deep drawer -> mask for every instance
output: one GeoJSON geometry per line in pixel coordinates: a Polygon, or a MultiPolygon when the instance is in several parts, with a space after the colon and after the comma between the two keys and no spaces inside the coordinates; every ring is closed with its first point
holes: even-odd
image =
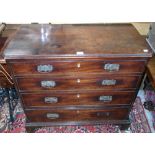
{"type": "Polygon", "coordinates": [[[145,61],[59,61],[53,62],[49,61],[39,62],[36,61],[35,63],[30,62],[22,63],[15,63],[11,64],[11,66],[15,75],[29,75],[33,74],[33,75],[37,74],[48,75],[46,74],[53,75],[69,75],[81,73],[83,74],[92,73],[104,74],[111,73],[140,73],[144,71],[144,67],[145,61]]]}
{"type": "Polygon", "coordinates": [[[108,91],[106,92],[92,92],[70,93],[56,93],[30,94],[21,94],[21,95],[23,102],[24,107],[47,107],[66,106],[72,106],[91,105],[95,106],[98,105],[100,106],[105,105],[127,105],[131,104],[132,101],[135,93],[134,91],[124,92],[126,91],[118,91],[116,92],[112,91],[108,91]]]}
{"type": "Polygon", "coordinates": [[[27,117],[27,122],[61,122],[66,121],[64,122],[71,121],[86,121],[95,120],[93,121],[102,120],[123,120],[127,119],[128,113],[128,109],[126,108],[120,108],[122,109],[117,109],[99,110],[62,110],[36,110],[38,109],[32,110],[25,110],[25,113],[27,117]]]}
{"type": "Polygon", "coordinates": [[[21,91],[35,91],[54,90],[69,90],[90,89],[101,89],[99,90],[108,89],[136,89],[139,84],[141,77],[142,76],[122,76],[124,75],[118,76],[113,75],[111,76],[106,75],[104,76],[93,76],[93,75],[89,77],[68,77],[56,78],[46,77],[38,77],[36,76],[32,78],[25,77],[17,78],[17,80],[20,92],[21,91]]]}

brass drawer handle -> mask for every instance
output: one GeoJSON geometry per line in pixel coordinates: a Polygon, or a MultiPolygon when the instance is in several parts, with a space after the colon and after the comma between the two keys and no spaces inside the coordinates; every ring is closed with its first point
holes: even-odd
{"type": "Polygon", "coordinates": [[[59,114],[57,113],[47,113],[46,117],[49,119],[58,119],[59,118],[59,114]]]}
{"type": "Polygon", "coordinates": [[[54,81],[41,81],[41,87],[46,88],[51,88],[56,86],[56,82],[54,81]]]}
{"type": "Polygon", "coordinates": [[[106,86],[111,85],[115,85],[116,84],[116,80],[103,80],[102,83],[102,85],[108,85],[106,86]]]}
{"type": "Polygon", "coordinates": [[[58,98],[56,97],[45,97],[44,100],[45,103],[57,103],[58,102],[58,98]]]}
{"type": "Polygon", "coordinates": [[[37,71],[41,73],[46,73],[54,71],[53,70],[53,66],[51,65],[40,65],[38,66],[37,67],[37,71]]]}
{"type": "Polygon", "coordinates": [[[111,102],[112,100],[112,96],[100,96],[99,99],[99,101],[107,102],[111,102]]]}
{"type": "Polygon", "coordinates": [[[108,64],[110,63],[104,65],[104,69],[110,72],[115,71],[119,71],[120,67],[120,65],[118,64],[108,64]]]}
{"type": "Polygon", "coordinates": [[[97,116],[100,117],[105,117],[103,116],[109,117],[110,116],[110,112],[97,112],[97,116]]]}

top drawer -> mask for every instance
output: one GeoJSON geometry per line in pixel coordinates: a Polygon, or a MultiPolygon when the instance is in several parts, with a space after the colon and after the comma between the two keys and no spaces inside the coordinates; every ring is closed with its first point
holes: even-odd
{"type": "Polygon", "coordinates": [[[15,75],[21,76],[26,75],[41,75],[39,74],[46,75],[70,75],[74,74],[74,75],[79,73],[82,74],[87,74],[89,73],[94,74],[98,74],[125,73],[141,73],[144,71],[145,61],[48,61],[50,60],[42,62],[38,61],[34,62],[16,63],[11,64],[12,69],[15,75]]]}

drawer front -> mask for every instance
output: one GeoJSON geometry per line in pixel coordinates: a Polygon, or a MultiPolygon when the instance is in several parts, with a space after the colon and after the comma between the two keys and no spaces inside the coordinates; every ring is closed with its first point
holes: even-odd
{"type": "Polygon", "coordinates": [[[128,109],[126,108],[127,109],[123,108],[125,109],[118,109],[100,110],[25,110],[25,113],[27,117],[27,122],[51,122],[76,121],[86,121],[95,120],[93,121],[102,120],[124,120],[127,118],[128,114],[128,109]]]}
{"type": "Polygon", "coordinates": [[[96,73],[100,74],[111,73],[140,73],[144,71],[144,67],[145,61],[80,61],[72,62],[68,61],[52,62],[46,62],[46,60],[43,64],[43,62],[33,63],[29,62],[25,63],[15,63],[11,64],[11,66],[15,75],[24,75],[37,74],[41,75],[39,74],[47,75],[45,74],[56,75],[62,75],[67,74],[65,75],[72,74],[78,74],[79,72],[84,74],[89,73],[96,73]]]}
{"type": "Polygon", "coordinates": [[[43,78],[37,78],[39,77],[29,78],[24,77],[20,78],[17,78],[17,80],[19,87],[20,91],[34,91],[53,90],[70,90],[89,89],[102,89],[100,90],[107,89],[135,89],[139,84],[141,77],[142,76],[114,76],[116,75],[110,76],[108,76],[104,75],[106,76],[95,77],[91,76],[85,77],[80,77],[74,78],[70,77],[56,78],[47,78],[49,77],[43,78]]]}
{"type": "Polygon", "coordinates": [[[131,104],[133,97],[135,93],[134,91],[125,92],[121,92],[117,91],[118,92],[109,91],[107,92],[102,92],[84,93],[70,93],[66,94],[62,93],[57,94],[59,93],[36,94],[21,94],[21,95],[23,102],[24,107],[49,107],[64,106],[68,106],[87,105],[94,105],[92,106],[100,105],[98,106],[106,105],[110,106],[111,105],[125,105],[131,104]]]}

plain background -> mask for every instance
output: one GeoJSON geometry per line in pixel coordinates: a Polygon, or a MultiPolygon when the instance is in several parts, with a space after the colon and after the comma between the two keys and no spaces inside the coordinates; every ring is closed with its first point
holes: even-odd
{"type": "Polygon", "coordinates": [[[142,22],[155,21],[154,0],[0,0],[0,22],[13,23],[29,23],[33,22],[46,23],[52,22],[50,23],[89,23],[120,22],[142,22]]]}

